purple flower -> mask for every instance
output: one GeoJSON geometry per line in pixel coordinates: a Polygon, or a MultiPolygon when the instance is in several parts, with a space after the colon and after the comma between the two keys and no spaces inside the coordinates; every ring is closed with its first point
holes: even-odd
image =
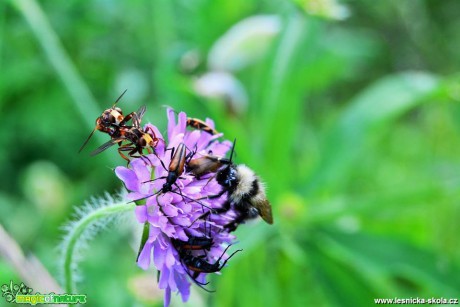
{"type": "MultiPolygon", "coordinates": [[[[191,274],[181,260],[179,253],[172,243],[172,239],[186,241],[192,237],[205,237],[212,238],[213,243],[204,260],[214,264],[224,251],[225,247],[232,243],[235,238],[224,227],[232,218],[232,210],[224,214],[213,214],[203,219],[203,214],[213,208],[220,208],[226,199],[225,194],[218,199],[209,199],[205,197],[218,194],[222,188],[210,174],[197,178],[186,171],[177,179],[170,192],[165,193],[161,190],[168,174],[168,169],[171,159],[171,149],[177,148],[180,143],[185,143],[187,154],[193,152],[197,156],[210,154],[223,157],[231,149],[232,143],[228,141],[217,141],[221,134],[213,135],[200,130],[187,130],[186,124],[187,118],[184,112],[179,113],[177,123],[175,114],[172,109],[168,109],[168,143],[160,141],[155,149],[155,153],[131,160],[128,167],[117,167],[114,172],[123,182],[128,192],[128,199],[135,200],[145,199],[145,204],[137,206],[135,211],[137,220],[141,223],[150,223],[149,236],[138,257],[138,265],[144,269],[149,269],[153,258],[153,265],[160,272],[159,287],[165,290],[165,296],[164,305],[168,307],[172,291],[180,293],[184,302],[188,300],[190,294],[191,274]]],[[[206,282],[206,274],[202,273],[194,281],[202,284],[206,282]]],[[[154,125],[146,124],[152,128],[158,138],[165,139],[154,125]]],[[[205,255],[204,250],[188,251],[193,256],[205,255]]],[[[214,129],[214,124],[211,120],[207,119],[206,123],[214,129]]],[[[229,256],[225,254],[223,261],[229,256]]]]}

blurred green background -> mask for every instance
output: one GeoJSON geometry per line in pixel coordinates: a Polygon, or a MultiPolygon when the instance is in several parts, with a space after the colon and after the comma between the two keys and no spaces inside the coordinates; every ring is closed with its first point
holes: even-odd
{"type": "MultiPolygon", "coordinates": [[[[91,158],[89,152],[107,140],[106,135],[97,134],[80,155],[77,151],[94,126],[94,119],[114,102],[124,89],[128,90],[119,105],[126,111],[134,111],[143,104],[147,105],[146,119],[166,131],[165,104],[199,118],[211,117],[228,139],[238,138],[236,162],[248,164],[266,181],[275,219],[273,227],[263,223],[244,225],[236,232],[243,249],[210,284],[216,293],[208,294],[194,286],[190,306],[365,306],[374,304],[373,298],[460,298],[460,191],[460,82],[459,0],[368,1],[286,0],[113,1],[109,0],[65,1],[8,0],[0,2],[0,175],[0,224],[14,240],[1,236],[0,282],[23,281],[36,290],[51,292],[25,264],[17,263],[20,252],[13,247],[18,244],[26,255],[25,262],[38,259],[59,283],[59,245],[65,233],[61,228],[88,199],[118,192],[121,186],[111,169],[124,163],[113,149],[91,158]]],[[[141,231],[132,214],[126,214],[120,222],[109,224],[93,238],[80,258],[78,293],[88,294],[88,306],[121,306],[162,306],[162,293],[156,291],[155,271],[144,272],[134,264],[141,231]]],[[[178,298],[172,299],[175,306],[182,304],[178,298]]]]}

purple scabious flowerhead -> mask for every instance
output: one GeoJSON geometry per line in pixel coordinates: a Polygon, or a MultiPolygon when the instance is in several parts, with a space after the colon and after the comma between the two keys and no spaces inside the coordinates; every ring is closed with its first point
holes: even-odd
{"type": "MultiPolygon", "coordinates": [[[[224,214],[205,214],[213,208],[220,208],[226,200],[225,194],[218,198],[209,199],[206,197],[219,194],[222,188],[210,174],[197,178],[185,169],[172,186],[172,191],[164,191],[164,186],[168,174],[168,170],[172,157],[172,149],[176,149],[182,142],[185,146],[187,154],[197,156],[211,154],[217,156],[225,156],[232,146],[231,142],[218,140],[223,134],[212,135],[200,130],[187,130],[187,115],[183,112],[179,113],[177,121],[175,112],[168,107],[167,111],[168,123],[168,143],[156,127],[148,123],[145,128],[150,127],[154,132],[157,138],[165,140],[159,142],[155,149],[155,153],[131,160],[128,167],[119,166],[115,169],[115,173],[124,184],[129,193],[127,197],[133,201],[144,200],[144,204],[136,207],[135,214],[139,223],[149,223],[149,229],[148,238],[141,250],[137,261],[139,266],[145,270],[149,268],[153,260],[154,267],[160,272],[159,287],[165,290],[164,306],[169,306],[172,291],[180,293],[184,303],[188,300],[190,293],[190,286],[192,281],[198,284],[205,284],[207,273],[201,273],[197,278],[192,278],[192,273],[183,262],[178,251],[173,242],[181,241],[186,242],[190,239],[205,237],[211,239],[212,244],[206,252],[205,261],[214,264],[224,252],[225,248],[234,241],[235,237],[228,232],[224,227],[234,216],[232,210],[224,214]]],[[[189,250],[188,254],[195,257],[205,254],[203,250],[189,250]]],[[[205,123],[214,129],[213,120],[207,119],[205,123]]],[[[228,259],[228,255],[223,255],[222,260],[228,259]]]]}

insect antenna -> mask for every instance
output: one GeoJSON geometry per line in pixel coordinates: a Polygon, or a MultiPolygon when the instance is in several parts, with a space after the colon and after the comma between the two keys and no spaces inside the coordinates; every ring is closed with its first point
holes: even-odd
{"type": "Polygon", "coordinates": [[[236,143],[236,139],[235,137],[231,151],[230,157],[229,159],[230,163],[228,164],[231,164],[233,156],[234,150],[236,143]]]}
{"type": "Polygon", "coordinates": [[[116,105],[121,99],[127,91],[127,90],[126,88],[124,92],[123,90],[123,93],[117,98],[112,107],[113,109],[116,105]]]}
{"type": "Polygon", "coordinates": [[[203,283],[200,282],[195,279],[199,276],[196,277],[196,278],[192,276],[188,269],[185,267],[183,263],[181,264],[187,274],[197,286],[198,286],[202,289],[209,293],[217,292],[214,290],[210,290],[204,287],[204,286],[209,284],[209,282],[203,283]]]}
{"type": "Polygon", "coordinates": [[[80,148],[78,152],[79,153],[81,152],[88,142],[96,130],[96,128],[94,128],[83,144],[80,148]]]}
{"type": "MultiPolygon", "coordinates": [[[[237,253],[243,250],[241,249],[239,249],[234,252],[219,266],[219,270],[221,270],[230,259],[231,258],[237,253]]],[[[228,249],[233,245],[231,243],[230,245],[226,247],[224,251],[221,255],[216,261],[216,263],[219,263],[222,258],[225,254],[228,249]]]]}

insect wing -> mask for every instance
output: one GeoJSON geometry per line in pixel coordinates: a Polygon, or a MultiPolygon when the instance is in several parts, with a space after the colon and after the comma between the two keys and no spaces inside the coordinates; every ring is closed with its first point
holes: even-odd
{"type": "Polygon", "coordinates": [[[266,200],[259,201],[253,205],[258,209],[263,220],[269,224],[273,224],[272,208],[268,200],[264,199],[266,200]]]}
{"type": "Polygon", "coordinates": [[[186,158],[186,147],[184,143],[180,143],[177,147],[169,165],[169,171],[172,172],[176,172],[179,176],[183,173],[185,160],[186,158]]]}
{"type": "Polygon", "coordinates": [[[132,117],[133,127],[140,128],[140,126],[141,120],[146,111],[146,106],[145,105],[141,106],[137,112],[130,113],[132,114],[132,117]]]}
{"type": "Polygon", "coordinates": [[[91,157],[92,156],[96,155],[109,148],[115,144],[120,142],[124,140],[124,138],[119,138],[117,139],[113,139],[103,144],[98,148],[91,153],[91,157]]]}
{"type": "Polygon", "coordinates": [[[139,124],[146,111],[146,106],[144,105],[140,107],[136,113],[139,121],[139,124]]]}
{"type": "Polygon", "coordinates": [[[196,176],[201,176],[208,173],[212,172],[216,172],[222,165],[223,164],[219,161],[218,157],[210,156],[206,156],[194,159],[193,159],[188,163],[188,167],[189,171],[193,173],[196,176]]]}

